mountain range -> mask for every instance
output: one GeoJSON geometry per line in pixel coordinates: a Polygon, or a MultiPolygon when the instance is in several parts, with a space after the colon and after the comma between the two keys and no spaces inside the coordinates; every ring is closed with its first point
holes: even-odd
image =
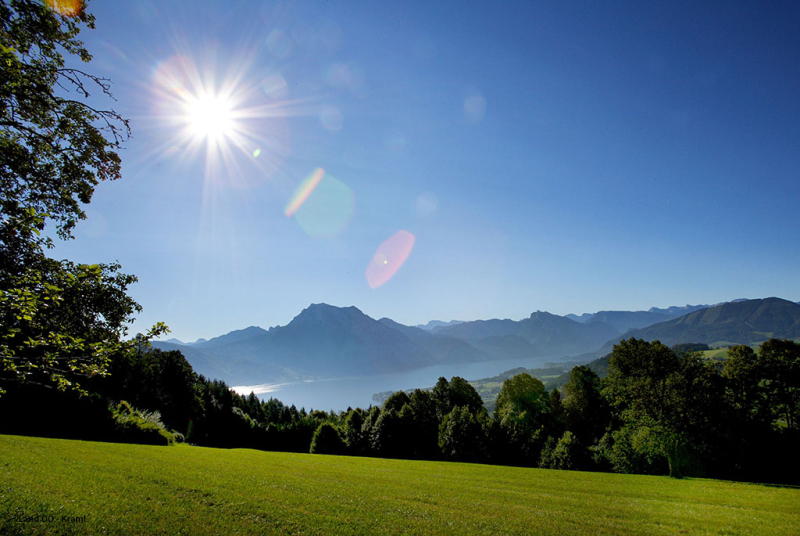
{"type": "Polygon", "coordinates": [[[373,319],[354,307],[337,307],[325,304],[311,304],[286,325],[265,329],[253,326],[206,340],[186,344],[175,339],[154,342],[153,346],[165,350],[180,350],[198,373],[209,377],[222,379],[233,385],[284,382],[316,378],[357,377],[411,370],[437,365],[454,365],[503,360],[540,360],[541,364],[566,358],[585,362],[608,353],[621,338],[658,339],[669,345],[690,342],[701,342],[713,345],[747,344],[772,338],[800,338],[800,304],[776,298],[758,300],[740,300],[710,307],[690,306],[644,311],[602,311],[576,319],[538,311],[523,320],[431,321],[423,327],[402,325],[388,318],[373,319]]]}

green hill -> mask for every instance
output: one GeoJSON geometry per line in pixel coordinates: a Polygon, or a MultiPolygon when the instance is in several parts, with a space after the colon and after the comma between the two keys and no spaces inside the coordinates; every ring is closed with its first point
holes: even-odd
{"type": "Polygon", "coordinates": [[[52,533],[167,533],[171,534],[344,533],[444,533],[449,534],[548,533],[721,533],[800,534],[800,490],[720,481],[547,470],[463,464],[212,449],[186,446],[156,447],[9,436],[0,436],[0,534],[52,533]]]}
{"type": "MultiPolygon", "coordinates": [[[[632,330],[625,334],[624,339],[635,338],[650,341],[658,340],[669,346],[684,343],[704,343],[710,346],[729,346],[741,344],[749,345],[758,344],[771,338],[786,339],[800,339],[800,304],[778,298],[736,301],[695,311],[675,319],[653,325],[642,329],[632,330]]],[[[612,339],[593,354],[597,357],[608,354],[620,339],[612,339]]]]}

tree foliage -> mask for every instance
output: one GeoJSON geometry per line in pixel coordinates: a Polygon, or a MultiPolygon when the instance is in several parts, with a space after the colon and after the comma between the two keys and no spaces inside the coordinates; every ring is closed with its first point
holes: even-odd
{"type": "Polygon", "coordinates": [[[335,426],[328,422],[323,422],[316,430],[313,435],[310,447],[310,453],[315,454],[342,454],[345,449],[345,445],[340,435],[339,431],[335,426]]]}
{"type": "Polygon", "coordinates": [[[345,419],[341,432],[342,438],[346,447],[351,454],[358,455],[363,454],[366,449],[366,442],[362,430],[365,412],[359,408],[349,411],[345,419]]]}
{"type": "MultiPolygon", "coordinates": [[[[109,82],[75,66],[92,58],[77,37],[82,28],[94,28],[94,18],[83,9],[71,13],[61,12],[35,0],[9,0],[0,4],[0,317],[0,388],[22,381],[50,384],[62,389],[77,388],[79,379],[105,374],[111,354],[130,351],[143,341],[120,342],[140,307],[126,292],[136,277],[121,273],[119,264],[79,264],[47,258],[45,250],[53,245],[51,235],[43,232],[50,224],[58,237],[68,239],[77,222],[86,217],[82,206],[90,202],[96,185],[101,181],[120,178],[119,149],[129,133],[128,122],[112,110],[92,106],[94,91],[111,98],[109,82]]],[[[147,334],[153,336],[167,330],[161,323],[147,334]]]]}
{"type": "Polygon", "coordinates": [[[427,459],[435,458],[439,451],[438,447],[439,421],[437,417],[436,404],[430,391],[416,389],[410,397],[409,402],[401,409],[401,416],[408,424],[408,433],[411,438],[410,449],[414,458],[427,459]]]}
{"type": "Polygon", "coordinates": [[[764,364],[768,396],[769,396],[777,419],[784,423],[788,429],[797,431],[800,427],[800,343],[792,341],[772,339],[761,344],[760,355],[764,364]]]}
{"type": "MultiPolygon", "coordinates": [[[[394,394],[389,404],[344,412],[298,409],[275,400],[237,394],[223,382],[196,375],[181,354],[139,347],[136,352],[111,356],[110,376],[95,376],[85,384],[89,397],[78,397],[75,392],[43,389],[30,382],[17,384],[0,401],[0,433],[32,434],[74,438],[135,441],[145,439],[162,442],[170,434],[194,444],[219,447],[239,447],[299,452],[314,452],[539,466],[549,468],[695,476],[800,483],[800,473],[795,462],[800,442],[797,430],[790,427],[777,396],[791,387],[791,381],[782,374],[796,346],[785,341],[764,343],[759,351],[731,349],[731,362],[724,366],[690,351],[674,358],[658,342],[632,341],[621,343],[609,369],[611,376],[599,381],[605,388],[598,393],[598,378],[582,367],[574,368],[563,399],[557,390],[547,393],[540,381],[522,373],[504,384],[496,413],[491,419],[483,407],[456,406],[439,418],[436,390],[394,394]],[[669,371],[649,388],[644,377],[652,370],[669,371]],[[741,397],[741,370],[749,390],[754,384],[758,397],[741,397]],[[754,411],[749,400],[769,400],[768,412],[754,411]],[[636,389],[640,396],[663,396],[661,401],[635,400],[626,389],[636,389]],[[674,364],[667,367],[648,361],[657,360],[674,364]]],[[[437,393],[448,397],[451,383],[442,379],[437,393]]]]}
{"type": "Polygon", "coordinates": [[[680,417],[681,410],[677,387],[681,380],[681,361],[671,349],[657,341],[651,343],[632,338],[615,345],[609,360],[609,371],[607,379],[607,391],[623,420],[635,429],[634,436],[639,438],[644,434],[656,440],[645,444],[655,445],[668,460],[671,476],[681,477],[685,463],[687,442],[680,417]]]}
{"type": "Polygon", "coordinates": [[[432,391],[432,396],[437,409],[437,414],[440,420],[442,419],[456,407],[466,407],[469,411],[474,412],[480,411],[483,407],[483,402],[477,391],[463,378],[455,376],[448,382],[444,377],[440,377],[437,382],[432,391]]]}
{"type": "Polygon", "coordinates": [[[77,37],[82,28],[94,29],[95,18],[83,9],[74,16],[66,16],[36,0],[11,0],[0,5],[0,62],[3,82],[0,86],[0,188],[4,192],[1,204],[3,234],[10,233],[34,215],[42,215],[55,224],[60,237],[67,238],[79,219],[86,218],[81,204],[89,203],[98,181],[118,179],[121,175],[118,151],[129,133],[128,122],[113,110],[95,108],[86,102],[95,90],[111,97],[109,81],[90,74],[68,63],[64,56],[87,63],[93,58],[77,37]]]}
{"type": "Polygon", "coordinates": [[[494,414],[494,418],[504,436],[505,452],[500,454],[500,460],[513,463],[536,464],[545,441],[546,427],[551,422],[550,413],[550,398],[542,382],[526,373],[522,373],[504,381],[501,391],[498,396],[494,414]]]}
{"type": "Polygon", "coordinates": [[[771,415],[772,411],[766,385],[764,380],[767,375],[766,365],[756,352],[749,346],[739,345],[728,349],[728,358],[725,363],[722,374],[726,381],[729,404],[736,413],[738,419],[746,421],[757,420],[763,420],[771,415]]]}
{"type": "Polygon", "coordinates": [[[443,420],[439,429],[439,446],[444,456],[449,459],[459,461],[478,461],[486,457],[486,440],[483,428],[478,417],[465,406],[456,406],[443,420]]]}
{"type": "Polygon", "coordinates": [[[609,404],[602,394],[602,384],[598,375],[586,366],[575,366],[570,373],[570,378],[564,387],[564,398],[563,403],[567,428],[581,441],[588,445],[596,443],[604,433],[611,416],[609,404]]]}
{"type": "Polygon", "coordinates": [[[571,470],[579,468],[577,459],[580,455],[580,448],[574,435],[568,430],[556,441],[555,436],[550,436],[542,452],[540,467],[554,469],[571,470]]]}

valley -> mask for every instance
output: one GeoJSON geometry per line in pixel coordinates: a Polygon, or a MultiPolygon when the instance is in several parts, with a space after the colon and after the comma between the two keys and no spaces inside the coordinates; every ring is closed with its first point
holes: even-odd
{"type": "Polygon", "coordinates": [[[521,320],[498,319],[448,322],[432,321],[423,327],[402,325],[388,318],[373,319],[355,307],[338,307],[326,304],[311,304],[288,324],[264,329],[254,326],[190,344],[175,340],[152,343],[161,350],[180,350],[198,374],[226,381],[242,394],[253,392],[263,398],[275,397],[299,407],[343,410],[349,407],[365,407],[381,400],[379,393],[433,386],[439,377],[461,376],[475,384],[490,401],[500,387],[487,380],[514,368],[545,369],[536,375],[551,387],[558,386],[573,365],[599,361],[594,367],[603,372],[603,359],[620,339],[634,337],[649,341],[660,340],[670,346],[683,343],[704,343],[713,347],[740,344],[756,344],[771,337],[800,339],[800,305],[787,300],[771,298],[754,300],[737,300],[712,306],[692,305],[642,311],[602,311],[592,314],[560,316],[538,311],[521,320]]]}

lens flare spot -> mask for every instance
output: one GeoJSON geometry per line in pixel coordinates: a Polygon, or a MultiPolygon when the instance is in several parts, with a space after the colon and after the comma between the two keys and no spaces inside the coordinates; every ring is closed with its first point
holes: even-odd
{"type": "Polygon", "coordinates": [[[257,158],[261,153],[262,152],[260,148],[258,148],[254,150],[252,154],[253,158],[257,158]]]}
{"type": "Polygon", "coordinates": [[[286,217],[291,217],[309,197],[322,179],[324,175],[324,169],[318,167],[314,172],[301,183],[296,190],[292,198],[286,208],[284,213],[286,217]]]}
{"type": "Polygon", "coordinates": [[[416,238],[410,233],[402,229],[396,233],[379,245],[365,272],[366,280],[370,287],[374,289],[384,284],[390,280],[404,263],[410,254],[416,238]]]}
{"type": "Polygon", "coordinates": [[[292,41],[284,32],[278,29],[273,29],[267,37],[266,42],[267,47],[273,55],[280,59],[285,59],[292,53],[292,41]]]}
{"type": "Polygon", "coordinates": [[[324,76],[324,79],[327,84],[336,89],[348,90],[357,97],[362,98],[366,96],[365,81],[366,78],[363,69],[358,65],[352,62],[343,64],[334,64],[330,66],[324,76]]]}
{"type": "Polygon", "coordinates": [[[466,118],[469,122],[476,123],[480,122],[484,117],[486,109],[486,102],[482,95],[478,94],[474,94],[467,97],[464,102],[464,113],[466,118]]]}
{"type": "Polygon", "coordinates": [[[327,237],[336,236],[346,225],[354,212],[354,196],[352,190],[342,182],[326,173],[322,168],[319,168],[300,184],[284,212],[287,217],[293,216],[300,226],[311,237],[327,237]]]}
{"type": "Polygon", "coordinates": [[[279,74],[272,74],[265,78],[262,83],[262,88],[267,95],[276,99],[281,99],[286,97],[289,93],[287,84],[284,78],[279,74]]]}
{"type": "Polygon", "coordinates": [[[425,193],[417,196],[415,203],[417,214],[422,217],[428,217],[434,214],[438,209],[438,200],[432,193],[425,193]]]}
{"type": "Polygon", "coordinates": [[[328,130],[333,132],[341,130],[343,125],[343,115],[339,109],[331,106],[327,106],[319,113],[320,120],[323,126],[328,130]]]}
{"type": "Polygon", "coordinates": [[[179,155],[181,152],[180,148],[174,145],[172,145],[163,150],[161,154],[163,158],[168,158],[177,155],[179,155]]]}
{"type": "Polygon", "coordinates": [[[175,56],[158,63],[155,67],[153,74],[153,79],[156,86],[172,96],[177,96],[180,100],[186,93],[184,89],[187,82],[187,76],[185,72],[187,63],[186,59],[180,56],[175,56]]]}
{"type": "Polygon", "coordinates": [[[83,0],[46,0],[46,5],[54,11],[65,17],[77,17],[85,10],[85,4],[83,0]]]}

